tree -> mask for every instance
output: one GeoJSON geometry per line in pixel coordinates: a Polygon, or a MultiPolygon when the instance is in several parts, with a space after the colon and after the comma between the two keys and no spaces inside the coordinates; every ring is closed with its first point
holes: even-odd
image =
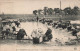
{"type": "Polygon", "coordinates": [[[39,9],[38,12],[39,16],[43,10],[41,9],[39,9]]]}
{"type": "Polygon", "coordinates": [[[48,15],[47,14],[48,7],[44,7],[43,12],[44,10],[44,15],[48,15]]]}
{"type": "Polygon", "coordinates": [[[47,15],[52,15],[53,13],[53,9],[52,8],[48,8],[47,13],[49,14],[47,15]]]}
{"type": "Polygon", "coordinates": [[[71,7],[67,7],[64,9],[65,15],[71,15],[71,11],[72,11],[71,7]]]}
{"type": "Polygon", "coordinates": [[[74,15],[78,15],[79,9],[79,7],[75,6],[73,9],[73,11],[74,15]]]}
{"type": "Polygon", "coordinates": [[[54,10],[55,14],[60,13],[60,9],[58,8],[54,8],[54,10]]]}
{"type": "Polygon", "coordinates": [[[36,9],[35,11],[34,9],[33,13],[36,17],[38,11],[36,9]]]}

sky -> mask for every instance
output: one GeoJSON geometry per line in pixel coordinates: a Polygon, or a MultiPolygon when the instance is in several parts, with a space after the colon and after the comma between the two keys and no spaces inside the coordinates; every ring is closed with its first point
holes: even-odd
{"type": "MultiPolygon", "coordinates": [[[[0,0],[0,15],[3,11],[5,15],[6,14],[32,14],[33,9],[34,10],[43,9],[45,6],[49,8],[60,8],[60,0],[0,0]]],[[[63,8],[71,6],[69,7],[73,8],[74,6],[78,6],[80,9],[80,0],[61,0],[61,9],[65,9],[63,8]]]]}

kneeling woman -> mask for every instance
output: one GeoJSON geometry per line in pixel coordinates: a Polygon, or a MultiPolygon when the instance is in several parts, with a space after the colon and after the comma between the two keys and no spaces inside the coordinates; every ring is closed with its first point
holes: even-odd
{"type": "Polygon", "coordinates": [[[37,44],[42,43],[43,39],[42,38],[43,36],[43,32],[41,28],[37,28],[39,29],[34,29],[31,35],[31,36],[33,39],[33,44],[37,44]]]}
{"type": "Polygon", "coordinates": [[[17,34],[17,39],[20,40],[24,38],[24,35],[28,36],[27,35],[24,29],[20,29],[18,33],[17,34]]]}
{"type": "Polygon", "coordinates": [[[48,30],[46,32],[44,37],[43,38],[44,43],[46,41],[51,41],[52,37],[52,31],[49,27],[48,30]]]}

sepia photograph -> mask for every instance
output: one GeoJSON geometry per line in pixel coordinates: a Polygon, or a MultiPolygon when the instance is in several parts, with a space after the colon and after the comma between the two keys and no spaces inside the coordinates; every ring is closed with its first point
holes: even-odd
{"type": "Polygon", "coordinates": [[[80,0],[0,0],[0,51],[80,51],[80,0]]]}

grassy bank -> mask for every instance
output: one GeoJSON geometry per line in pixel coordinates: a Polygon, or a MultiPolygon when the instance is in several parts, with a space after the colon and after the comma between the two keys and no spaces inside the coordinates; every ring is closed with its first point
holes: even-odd
{"type": "MultiPolygon", "coordinates": [[[[6,14],[1,18],[6,18],[15,19],[17,18],[22,19],[20,18],[25,19],[31,19],[36,18],[36,16],[32,14],[6,14]]],[[[74,15],[75,16],[68,15],[65,16],[64,14],[61,18],[63,20],[80,20],[80,15],[76,15],[78,16],[74,15]]],[[[49,18],[55,20],[59,19],[61,17],[58,15],[46,15],[45,18],[49,18]]],[[[39,18],[43,18],[45,16],[43,15],[38,15],[39,18]]]]}

